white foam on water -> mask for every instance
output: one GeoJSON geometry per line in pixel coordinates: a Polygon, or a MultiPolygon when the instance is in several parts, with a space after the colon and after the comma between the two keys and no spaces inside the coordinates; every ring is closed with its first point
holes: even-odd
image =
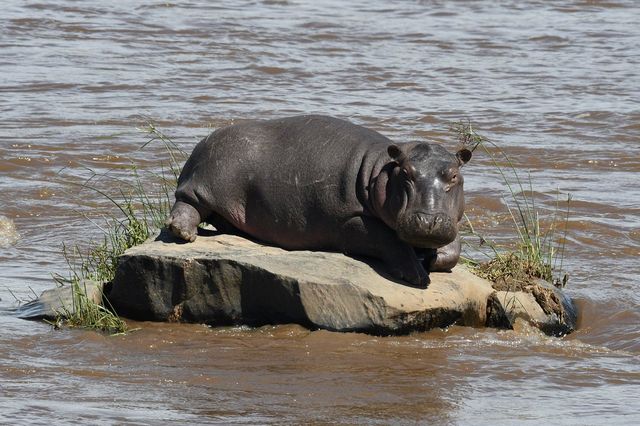
{"type": "Polygon", "coordinates": [[[19,240],[20,236],[13,221],[5,216],[0,215],[0,248],[8,247],[14,244],[19,240]]]}

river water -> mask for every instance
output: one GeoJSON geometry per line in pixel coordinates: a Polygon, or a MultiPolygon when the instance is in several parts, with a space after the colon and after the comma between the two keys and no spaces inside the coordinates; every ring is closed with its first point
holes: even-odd
{"type": "MultiPolygon", "coordinates": [[[[635,0],[509,1],[241,1],[219,2],[4,0],[0,22],[0,423],[31,424],[298,423],[451,424],[640,424],[640,185],[640,6],[635,0]],[[513,332],[455,327],[397,338],[305,330],[297,326],[216,329],[198,325],[131,323],[139,331],[115,337],[79,330],[54,330],[46,324],[15,319],[7,309],[53,285],[51,273],[67,274],[61,246],[100,238],[100,218],[114,210],[100,194],[72,186],[95,172],[124,176],[131,159],[152,170],[160,171],[167,158],[159,145],[137,150],[148,138],[138,128],[149,117],[187,151],[213,129],[237,119],[278,117],[302,113],[329,113],[373,128],[398,141],[427,138],[456,149],[449,127],[453,121],[468,119],[506,151],[523,177],[530,177],[540,208],[552,211],[557,192],[573,194],[564,265],[571,275],[566,289],[581,309],[580,330],[564,338],[547,338],[525,328],[513,332]]],[[[505,188],[487,156],[478,153],[465,169],[468,214],[478,231],[501,242],[513,237],[504,209],[505,188]]]]}

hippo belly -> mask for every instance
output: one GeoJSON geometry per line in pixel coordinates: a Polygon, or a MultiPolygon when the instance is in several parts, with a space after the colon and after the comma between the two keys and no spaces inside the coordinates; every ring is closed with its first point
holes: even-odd
{"type": "Polygon", "coordinates": [[[364,212],[356,193],[356,180],[363,154],[375,140],[380,142],[383,150],[390,141],[381,135],[340,120],[312,116],[280,120],[250,122],[225,128],[215,132],[198,145],[185,165],[179,179],[175,200],[187,203],[197,208],[201,221],[210,221],[214,225],[229,225],[257,239],[291,249],[336,249],[333,235],[345,220],[364,212]]]}

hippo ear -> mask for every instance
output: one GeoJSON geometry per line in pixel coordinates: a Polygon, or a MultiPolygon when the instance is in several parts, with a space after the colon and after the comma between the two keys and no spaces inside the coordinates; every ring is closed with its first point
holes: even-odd
{"type": "Polygon", "coordinates": [[[413,180],[415,177],[416,172],[414,167],[410,163],[406,154],[396,145],[394,143],[388,147],[388,153],[391,158],[404,170],[409,178],[413,180]]]}
{"type": "Polygon", "coordinates": [[[465,148],[463,148],[456,152],[456,157],[460,166],[461,166],[465,164],[470,160],[472,156],[472,152],[469,150],[465,148]]]}
{"type": "Polygon", "coordinates": [[[400,165],[401,165],[406,161],[407,157],[407,156],[397,145],[393,144],[389,146],[387,150],[390,157],[394,160],[400,165]]]}

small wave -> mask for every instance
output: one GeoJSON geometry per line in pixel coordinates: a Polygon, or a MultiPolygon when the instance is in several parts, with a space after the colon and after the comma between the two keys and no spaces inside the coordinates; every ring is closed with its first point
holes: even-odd
{"type": "Polygon", "coordinates": [[[0,215],[0,248],[8,247],[14,244],[19,240],[20,236],[15,226],[14,222],[10,219],[4,216],[0,215]]]}

